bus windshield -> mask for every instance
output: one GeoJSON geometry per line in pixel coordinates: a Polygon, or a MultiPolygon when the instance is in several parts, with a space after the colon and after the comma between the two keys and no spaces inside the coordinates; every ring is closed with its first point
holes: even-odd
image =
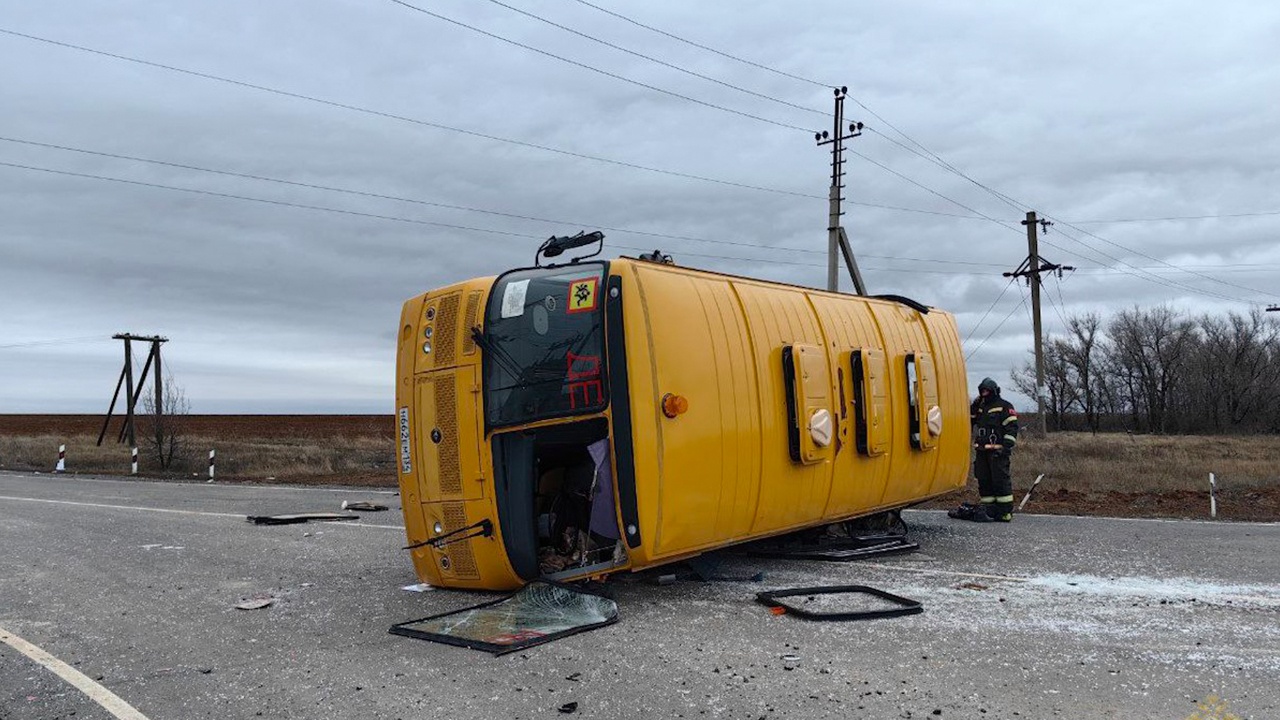
{"type": "Polygon", "coordinates": [[[553,417],[584,414],[602,410],[607,403],[603,356],[603,321],[604,263],[585,263],[571,266],[514,271],[499,278],[488,302],[482,345],[484,359],[484,403],[487,424],[490,428],[530,422],[553,417]]]}

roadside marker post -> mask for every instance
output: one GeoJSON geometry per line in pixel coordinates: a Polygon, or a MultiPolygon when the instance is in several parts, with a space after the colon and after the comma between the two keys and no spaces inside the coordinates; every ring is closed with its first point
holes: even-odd
{"type": "Polygon", "coordinates": [[[1209,483],[1210,489],[1209,493],[1210,497],[1210,510],[1211,518],[1216,519],[1217,514],[1216,491],[1216,478],[1214,473],[1210,472],[1209,475],[1209,483]]]}
{"type": "Polygon", "coordinates": [[[1032,495],[1044,477],[1044,474],[1039,474],[1017,508],[1020,513],[1021,512],[1032,496],[1032,495]]]}
{"type": "Polygon", "coordinates": [[[64,473],[66,469],[65,466],[66,448],[65,444],[59,446],[58,458],[55,469],[55,473],[64,473]]]}
{"type": "Polygon", "coordinates": [[[136,446],[131,449],[131,475],[138,475],[138,450],[136,446]]]}
{"type": "Polygon", "coordinates": [[[215,449],[210,449],[208,456],[208,478],[207,482],[213,482],[215,477],[215,449]]]}

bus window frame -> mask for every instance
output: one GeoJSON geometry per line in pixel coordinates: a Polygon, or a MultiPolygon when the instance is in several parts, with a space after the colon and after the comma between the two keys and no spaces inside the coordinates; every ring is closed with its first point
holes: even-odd
{"type": "Polygon", "coordinates": [[[570,409],[516,422],[492,423],[487,408],[488,392],[487,384],[493,359],[487,351],[481,350],[481,366],[479,411],[483,417],[486,438],[496,431],[507,430],[545,421],[583,417],[606,413],[613,403],[609,364],[608,333],[606,311],[607,291],[603,289],[608,286],[610,262],[606,260],[591,260],[586,262],[541,266],[530,266],[511,269],[498,275],[494,280],[484,307],[482,331],[488,333],[488,319],[492,305],[496,302],[501,302],[496,291],[499,284],[509,275],[530,271],[554,271],[570,268],[587,268],[591,266],[601,266],[600,281],[596,291],[605,295],[598,300],[601,341],[600,339],[601,356],[599,365],[602,374],[601,391],[604,397],[601,405],[586,410],[570,409]]]}

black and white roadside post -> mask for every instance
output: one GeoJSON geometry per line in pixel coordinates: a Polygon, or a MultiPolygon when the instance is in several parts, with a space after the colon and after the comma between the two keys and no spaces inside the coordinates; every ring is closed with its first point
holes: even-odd
{"type": "Polygon", "coordinates": [[[208,478],[207,482],[214,483],[215,475],[215,449],[210,449],[208,456],[208,478]]]}
{"type": "Polygon", "coordinates": [[[66,454],[66,445],[62,443],[59,447],[57,462],[55,468],[55,473],[64,473],[66,470],[65,464],[66,454]]]}

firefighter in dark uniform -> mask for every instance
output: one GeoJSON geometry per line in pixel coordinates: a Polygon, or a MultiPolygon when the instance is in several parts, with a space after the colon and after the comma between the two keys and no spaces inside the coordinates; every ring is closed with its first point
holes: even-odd
{"type": "Polygon", "coordinates": [[[1012,404],[1002,398],[998,384],[992,378],[986,378],[979,384],[979,397],[970,405],[975,448],[974,473],[979,483],[980,505],[964,504],[948,513],[951,517],[979,522],[1011,522],[1014,501],[1010,471],[1010,456],[1016,444],[1019,430],[1018,415],[1012,404]]]}

